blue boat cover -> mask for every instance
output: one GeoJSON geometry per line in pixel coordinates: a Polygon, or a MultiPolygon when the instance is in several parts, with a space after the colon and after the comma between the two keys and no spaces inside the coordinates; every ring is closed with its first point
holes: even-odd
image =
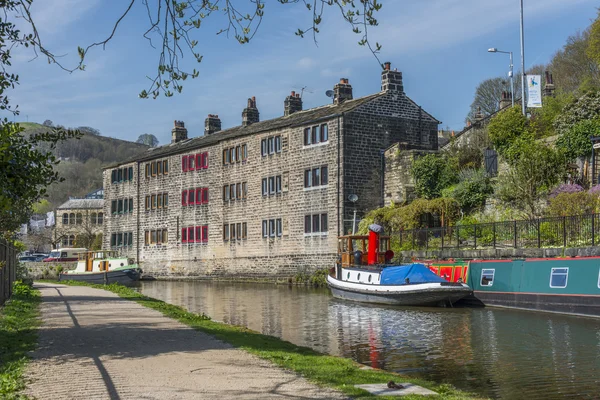
{"type": "Polygon", "coordinates": [[[406,278],[408,278],[410,283],[425,283],[446,282],[445,279],[437,275],[424,265],[419,263],[415,263],[408,265],[387,267],[382,270],[380,284],[397,285],[401,285],[406,283],[406,278]]]}

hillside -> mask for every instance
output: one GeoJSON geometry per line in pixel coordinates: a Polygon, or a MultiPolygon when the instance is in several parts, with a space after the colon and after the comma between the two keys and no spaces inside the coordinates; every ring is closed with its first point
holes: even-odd
{"type": "MultiPolygon", "coordinates": [[[[82,196],[97,189],[102,187],[102,167],[131,157],[146,150],[149,146],[123,140],[85,133],[80,139],[73,139],[60,143],[54,151],[55,155],[62,160],[56,168],[60,175],[66,181],[48,187],[48,201],[55,207],[67,200],[71,196],[82,196]]],[[[26,130],[22,133],[26,136],[44,131],[49,128],[36,123],[19,123],[26,130]]]]}

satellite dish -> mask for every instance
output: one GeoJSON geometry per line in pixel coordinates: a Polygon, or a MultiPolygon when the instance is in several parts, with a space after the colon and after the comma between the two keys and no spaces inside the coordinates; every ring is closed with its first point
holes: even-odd
{"type": "Polygon", "coordinates": [[[348,200],[354,203],[358,200],[358,196],[355,194],[351,194],[348,196],[348,200]]]}
{"type": "Polygon", "coordinates": [[[331,97],[330,98],[334,96],[334,91],[332,90],[327,90],[325,93],[327,97],[331,97]]]}

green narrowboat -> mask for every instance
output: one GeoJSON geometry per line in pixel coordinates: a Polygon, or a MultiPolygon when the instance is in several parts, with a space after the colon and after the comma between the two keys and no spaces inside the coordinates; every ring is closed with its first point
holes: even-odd
{"type": "Polygon", "coordinates": [[[580,258],[541,258],[497,260],[477,260],[458,262],[431,262],[429,268],[440,275],[452,268],[451,280],[455,280],[456,272],[467,270],[467,282],[476,298],[486,305],[600,317],[600,257],[582,257],[580,258]]]}

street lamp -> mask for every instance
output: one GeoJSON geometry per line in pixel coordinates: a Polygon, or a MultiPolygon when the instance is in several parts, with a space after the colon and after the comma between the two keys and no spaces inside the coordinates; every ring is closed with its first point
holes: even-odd
{"type": "Polygon", "coordinates": [[[500,53],[509,54],[510,60],[509,70],[508,75],[510,77],[511,85],[511,93],[512,105],[514,108],[514,90],[513,69],[513,53],[511,52],[501,51],[496,48],[490,48],[489,47],[488,52],[493,53],[500,53]]]}
{"type": "Polygon", "coordinates": [[[525,71],[524,48],[524,29],[523,4],[523,0],[520,0],[520,25],[521,55],[521,73],[522,75],[521,80],[522,100],[521,98],[522,108],[522,112],[525,117],[526,115],[525,90],[525,85],[526,75],[525,71]]]}

